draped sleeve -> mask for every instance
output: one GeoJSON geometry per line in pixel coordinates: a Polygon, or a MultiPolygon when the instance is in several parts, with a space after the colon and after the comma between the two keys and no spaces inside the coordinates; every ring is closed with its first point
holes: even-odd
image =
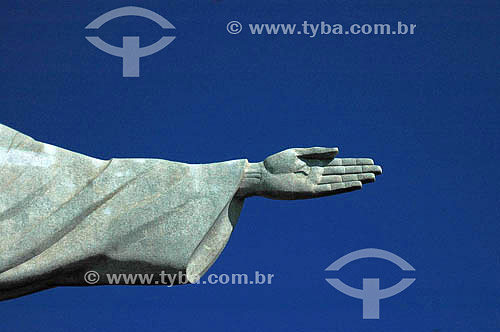
{"type": "MultiPolygon", "coordinates": [[[[217,258],[227,243],[244,203],[235,196],[243,176],[247,161],[243,159],[209,164],[188,164],[157,159],[122,159],[100,160],[37,141],[10,128],[0,125],[0,299],[6,299],[57,286],[68,285],[85,285],[84,275],[89,269],[101,275],[115,273],[176,273],[183,272],[192,283],[202,276],[217,258]]],[[[104,277],[96,284],[107,284],[104,277]]]]}

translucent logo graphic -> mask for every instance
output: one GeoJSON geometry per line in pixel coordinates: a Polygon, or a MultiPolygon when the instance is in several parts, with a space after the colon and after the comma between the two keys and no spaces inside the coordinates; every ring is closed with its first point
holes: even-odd
{"type": "MultiPolygon", "coordinates": [[[[356,298],[361,299],[363,303],[363,319],[379,319],[379,314],[380,300],[391,297],[401,292],[410,286],[416,279],[414,278],[404,278],[396,284],[388,288],[380,289],[378,278],[363,278],[363,289],[358,289],[347,285],[336,278],[327,278],[326,281],[335,288],[346,295],[356,298]]],[[[367,258],[377,258],[384,259],[393,263],[400,267],[404,271],[416,271],[410,264],[400,257],[390,252],[383,250],[370,248],[352,252],[340,258],[327,267],[325,271],[338,271],[347,264],[356,260],[367,258]]]]}
{"type": "MultiPolygon", "coordinates": [[[[105,42],[99,37],[87,37],[86,38],[89,42],[102,51],[111,55],[123,58],[123,77],[140,77],[140,58],[151,55],[158,52],[170,44],[176,38],[165,36],[153,44],[145,47],[140,47],[140,38],[137,36],[124,36],[122,47],[113,46],[105,42]]],[[[113,19],[125,16],[137,16],[147,18],[161,26],[164,29],[176,29],[168,20],[156,13],[150,10],[138,7],[129,6],[112,10],[100,16],[87,25],[85,29],[98,29],[107,22],[113,19]]]]}

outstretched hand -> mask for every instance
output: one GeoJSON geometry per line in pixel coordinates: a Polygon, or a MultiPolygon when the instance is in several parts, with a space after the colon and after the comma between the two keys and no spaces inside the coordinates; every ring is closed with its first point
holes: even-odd
{"type": "Polygon", "coordinates": [[[374,164],[373,160],[368,158],[334,158],[338,153],[338,148],[311,147],[313,148],[291,148],[267,157],[263,162],[251,166],[245,174],[245,181],[248,195],[259,195],[275,199],[302,199],[313,198],[337,194],[361,189],[363,183],[375,182],[375,176],[382,174],[382,168],[374,164]]]}

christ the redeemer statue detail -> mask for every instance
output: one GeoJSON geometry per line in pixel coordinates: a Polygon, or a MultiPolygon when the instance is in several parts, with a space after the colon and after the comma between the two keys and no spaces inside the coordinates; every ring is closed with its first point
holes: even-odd
{"type": "Polygon", "coordinates": [[[313,198],[337,194],[360,189],[363,183],[373,182],[382,169],[367,158],[336,158],[339,149],[318,147],[289,149],[267,157],[263,162],[251,163],[244,159],[208,164],[188,164],[157,159],[114,159],[103,161],[40,142],[0,124],[0,301],[58,286],[71,285],[88,285],[84,280],[84,272],[92,270],[100,274],[125,273],[185,273],[188,281],[194,282],[206,272],[224,248],[238,219],[245,198],[255,195],[284,200],[313,198]]]}

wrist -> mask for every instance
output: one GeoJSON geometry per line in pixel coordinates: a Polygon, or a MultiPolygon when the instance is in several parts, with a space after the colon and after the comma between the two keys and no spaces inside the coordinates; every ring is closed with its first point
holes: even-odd
{"type": "Polygon", "coordinates": [[[247,162],[243,177],[238,190],[237,196],[243,197],[247,197],[257,195],[261,189],[263,172],[264,167],[262,162],[254,163],[247,162]]]}

